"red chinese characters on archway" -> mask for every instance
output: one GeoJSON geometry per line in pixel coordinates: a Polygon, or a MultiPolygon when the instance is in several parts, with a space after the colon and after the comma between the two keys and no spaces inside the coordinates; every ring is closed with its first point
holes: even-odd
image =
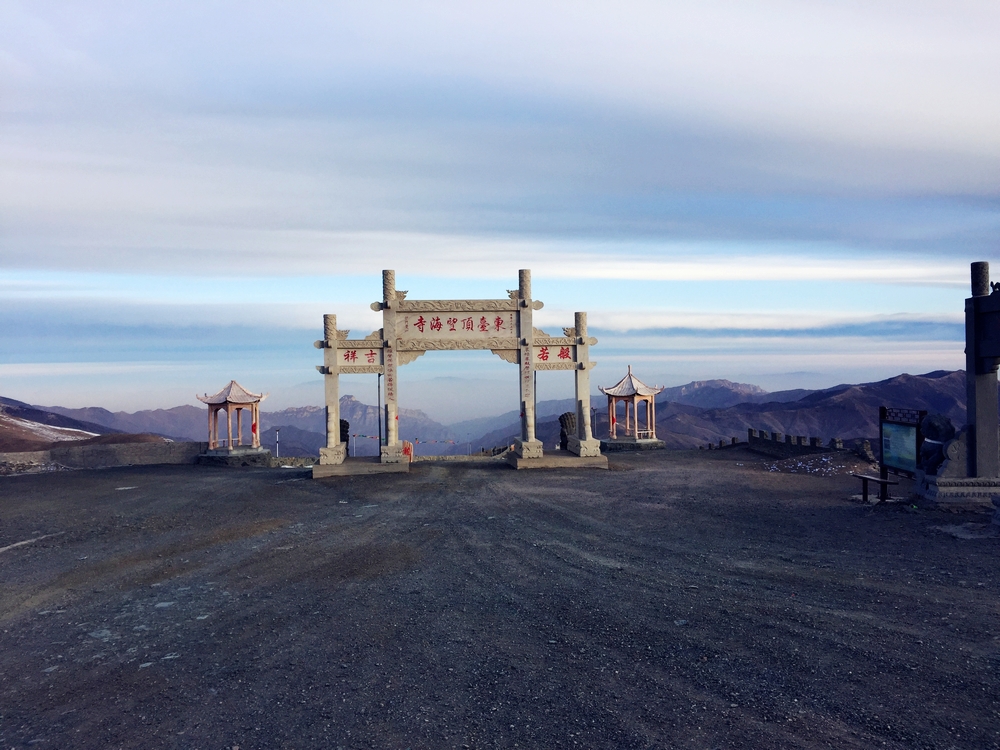
{"type": "Polygon", "coordinates": [[[401,338],[433,339],[439,337],[452,339],[506,337],[516,336],[516,314],[511,312],[458,312],[453,314],[428,312],[424,314],[412,313],[402,315],[401,325],[397,328],[398,334],[401,338]]]}

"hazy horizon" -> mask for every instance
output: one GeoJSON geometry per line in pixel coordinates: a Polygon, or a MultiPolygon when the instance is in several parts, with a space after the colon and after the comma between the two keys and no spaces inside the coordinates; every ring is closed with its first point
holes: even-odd
{"type": "MultiPolygon", "coordinates": [[[[393,269],[410,298],[504,298],[523,267],[532,269],[538,327],[557,332],[586,310],[595,336],[593,385],[614,384],[630,363],[645,382],[668,386],[719,378],[775,389],[821,387],[964,366],[963,314],[971,261],[992,260],[1000,246],[1000,5],[984,1],[805,5],[769,0],[749,5],[730,2],[521,3],[213,4],[174,2],[125,8],[111,2],[14,2],[0,6],[0,391],[22,401],[129,411],[178,405],[235,379],[283,409],[322,389],[316,349],[324,312],[362,336],[382,325],[368,305],[381,296],[381,269],[393,269]]],[[[400,372],[400,404],[433,413],[479,416],[486,405],[516,403],[516,368],[488,353],[428,353],[400,372]]],[[[572,397],[571,377],[542,372],[539,399],[572,397]]],[[[341,393],[375,388],[371,377],[343,383],[341,393]]]]}

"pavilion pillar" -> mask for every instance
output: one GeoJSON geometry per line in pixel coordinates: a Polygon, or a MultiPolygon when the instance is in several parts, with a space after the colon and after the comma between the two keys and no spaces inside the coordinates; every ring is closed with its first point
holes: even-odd
{"type": "Polygon", "coordinates": [[[242,429],[242,407],[236,407],[237,421],[237,445],[242,447],[242,438],[243,434],[242,429]]]}
{"type": "Polygon", "coordinates": [[[215,447],[214,431],[213,427],[214,417],[214,411],[210,405],[208,408],[208,446],[209,450],[214,449],[215,447]]]}
{"type": "Polygon", "coordinates": [[[231,407],[227,402],[226,406],[227,422],[227,448],[232,451],[233,448],[233,437],[231,413],[231,407]]]}
{"type": "Polygon", "coordinates": [[[518,318],[519,322],[518,339],[519,389],[521,413],[521,438],[515,441],[515,454],[522,458],[539,458],[543,456],[542,444],[536,439],[535,428],[534,359],[534,348],[533,308],[531,296],[531,281],[530,270],[523,269],[519,271],[519,284],[518,299],[519,311],[518,318]]]}
{"type": "Polygon", "coordinates": [[[258,403],[254,403],[251,408],[251,442],[253,448],[260,448],[260,438],[259,405],[258,403]]]}
{"type": "Polygon", "coordinates": [[[581,456],[600,456],[600,442],[594,438],[592,432],[589,370],[591,366],[589,359],[589,338],[587,330],[587,312],[575,312],[575,334],[577,338],[577,368],[575,372],[575,394],[577,410],[577,435],[568,437],[567,446],[569,451],[581,456]]]}

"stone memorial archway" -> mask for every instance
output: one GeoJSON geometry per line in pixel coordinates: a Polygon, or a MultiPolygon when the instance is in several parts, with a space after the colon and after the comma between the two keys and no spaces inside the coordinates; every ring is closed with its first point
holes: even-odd
{"type": "Polygon", "coordinates": [[[336,315],[324,315],[324,338],[314,345],[324,351],[324,365],[316,367],[324,374],[327,415],[327,446],[320,449],[320,465],[342,464],[346,457],[346,447],[339,436],[339,374],[381,373],[388,420],[386,443],[380,447],[381,464],[402,464],[405,460],[398,431],[398,368],[431,350],[488,350],[519,368],[521,432],[513,450],[518,459],[542,459],[543,449],[535,434],[534,373],[538,370],[572,370],[575,374],[577,434],[568,437],[568,451],[581,457],[600,456],[600,444],[592,435],[590,409],[589,348],[598,340],[588,336],[586,312],[576,312],[573,328],[563,328],[564,336],[551,336],[533,327],[532,314],[544,304],[531,298],[531,270],[520,270],[517,290],[508,290],[508,299],[476,300],[406,300],[406,292],[395,289],[395,271],[384,270],[382,300],[371,304],[372,311],[383,312],[382,328],[361,339],[349,339],[349,331],[337,329],[336,315]]]}

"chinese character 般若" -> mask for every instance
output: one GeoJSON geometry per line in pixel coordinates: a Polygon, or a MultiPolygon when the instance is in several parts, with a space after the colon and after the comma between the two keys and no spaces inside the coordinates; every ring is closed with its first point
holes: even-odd
{"type": "Polygon", "coordinates": [[[549,361],[549,348],[546,346],[544,346],[539,348],[537,356],[537,359],[541,361],[549,361]]]}
{"type": "Polygon", "coordinates": [[[570,347],[566,346],[567,347],[560,347],[558,355],[558,359],[567,360],[572,358],[571,355],[570,347]]]}

